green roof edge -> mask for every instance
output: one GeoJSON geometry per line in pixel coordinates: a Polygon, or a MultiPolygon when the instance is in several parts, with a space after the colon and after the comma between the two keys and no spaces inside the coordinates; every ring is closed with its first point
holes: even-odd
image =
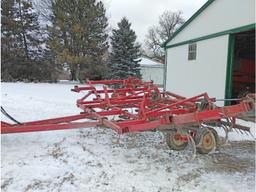
{"type": "Polygon", "coordinates": [[[216,0],[208,0],[204,5],[189,18],[181,27],[176,30],[172,36],[173,37],[171,37],[162,44],[161,47],[165,48],[167,44],[168,43],[188,25],[202,12],[213,2],[216,0]]]}
{"type": "Polygon", "coordinates": [[[204,40],[209,39],[216,37],[217,37],[229,34],[237,33],[241,32],[255,29],[256,25],[256,23],[252,23],[247,25],[235,28],[230,29],[223,31],[211,34],[204,36],[199,37],[192,39],[187,40],[179,42],[180,43],[175,43],[171,45],[166,45],[165,48],[166,49],[183,45],[187,44],[204,40]]]}

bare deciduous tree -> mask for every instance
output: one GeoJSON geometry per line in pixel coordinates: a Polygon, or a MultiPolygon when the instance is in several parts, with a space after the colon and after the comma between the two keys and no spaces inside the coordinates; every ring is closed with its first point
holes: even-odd
{"type": "Polygon", "coordinates": [[[182,16],[182,12],[180,11],[175,12],[169,11],[165,11],[159,18],[158,24],[157,26],[153,26],[149,28],[148,33],[146,37],[145,43],[145,47],[147,56],[152,57],[161,61],[164,62],[164,51],[161,47],[162,42],[163,43],[170,38],[178,27],[184,23],[184,20],[182,16]]]}

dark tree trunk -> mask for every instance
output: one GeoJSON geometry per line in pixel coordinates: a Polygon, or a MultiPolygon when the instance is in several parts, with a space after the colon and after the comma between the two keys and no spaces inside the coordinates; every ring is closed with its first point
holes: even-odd
{"type": "Polygon", "coordinates": [[[26,39],[24,26],[23,21],[24,23],[22,11],[21,4],[20,0],[18,1],[19,7],[19,15],[21,20],[22,32],[21,32],[23,40],[24,46],[26,57],[28,59],[29,59],[28,48],[27,41],[26,39]]]}
{"type": "Polygon", "coordinates": [[[77,69],[76,71],[75,67],[72,67],[70,71],[71,73],[71,78],[72,82],[73,80],[77,80],[76,75],[77,69]]]}

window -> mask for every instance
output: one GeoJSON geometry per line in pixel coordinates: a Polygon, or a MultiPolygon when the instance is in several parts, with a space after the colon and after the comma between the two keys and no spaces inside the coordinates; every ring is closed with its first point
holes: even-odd
{"type": "Polygon", "coordinates": [[[189,44],[188,47],[188,60],[196,60],[196,55],[197,47],[196,43],[191,43],[193,44],[189,44]]]}

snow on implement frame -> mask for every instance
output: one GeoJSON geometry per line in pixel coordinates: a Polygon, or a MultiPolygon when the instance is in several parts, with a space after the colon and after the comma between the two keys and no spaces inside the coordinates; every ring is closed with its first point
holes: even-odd
{"type": "Polygon", "coordinates": [[[233,128],[248,132],[251,131],[246,127],[236,125],[235,121],[237,116],[243,113],[250,111],[255,110],[255,94],[250,94],[241,100],[239,104],[230,106],[218,107],[214,104],[216,100],[215,98],[210,98],[207,93],[203,93],[194,97],[188,98],[166,91],[162,92],[151,82],[146,82],[133,78],[129,78],[124,80],[109,80],[93,81],[87,80],[86,85],[81,87],[76,86],[71,91],[78,92],[85,91],[85,96],[77,100],[77,106],[83,110],[80,114],[76,115],[29,122],[20,123],[14,119],[1,107],[1,111],[8,117],[17,123],[11,124],[1,121],[1,134],[5,134],[25,132],[45,131],[102,126],[114,129],[118,134],[122,134],[130,132],[155,131],[160,131],[164,133],[168,146],[173,150],[182,150],[190,143],[199,153],[206,154],[215,150],[221,144],[217,133],[213,127],[220,127],[224,129],[227,137],[228,132],[233,128]]]}

